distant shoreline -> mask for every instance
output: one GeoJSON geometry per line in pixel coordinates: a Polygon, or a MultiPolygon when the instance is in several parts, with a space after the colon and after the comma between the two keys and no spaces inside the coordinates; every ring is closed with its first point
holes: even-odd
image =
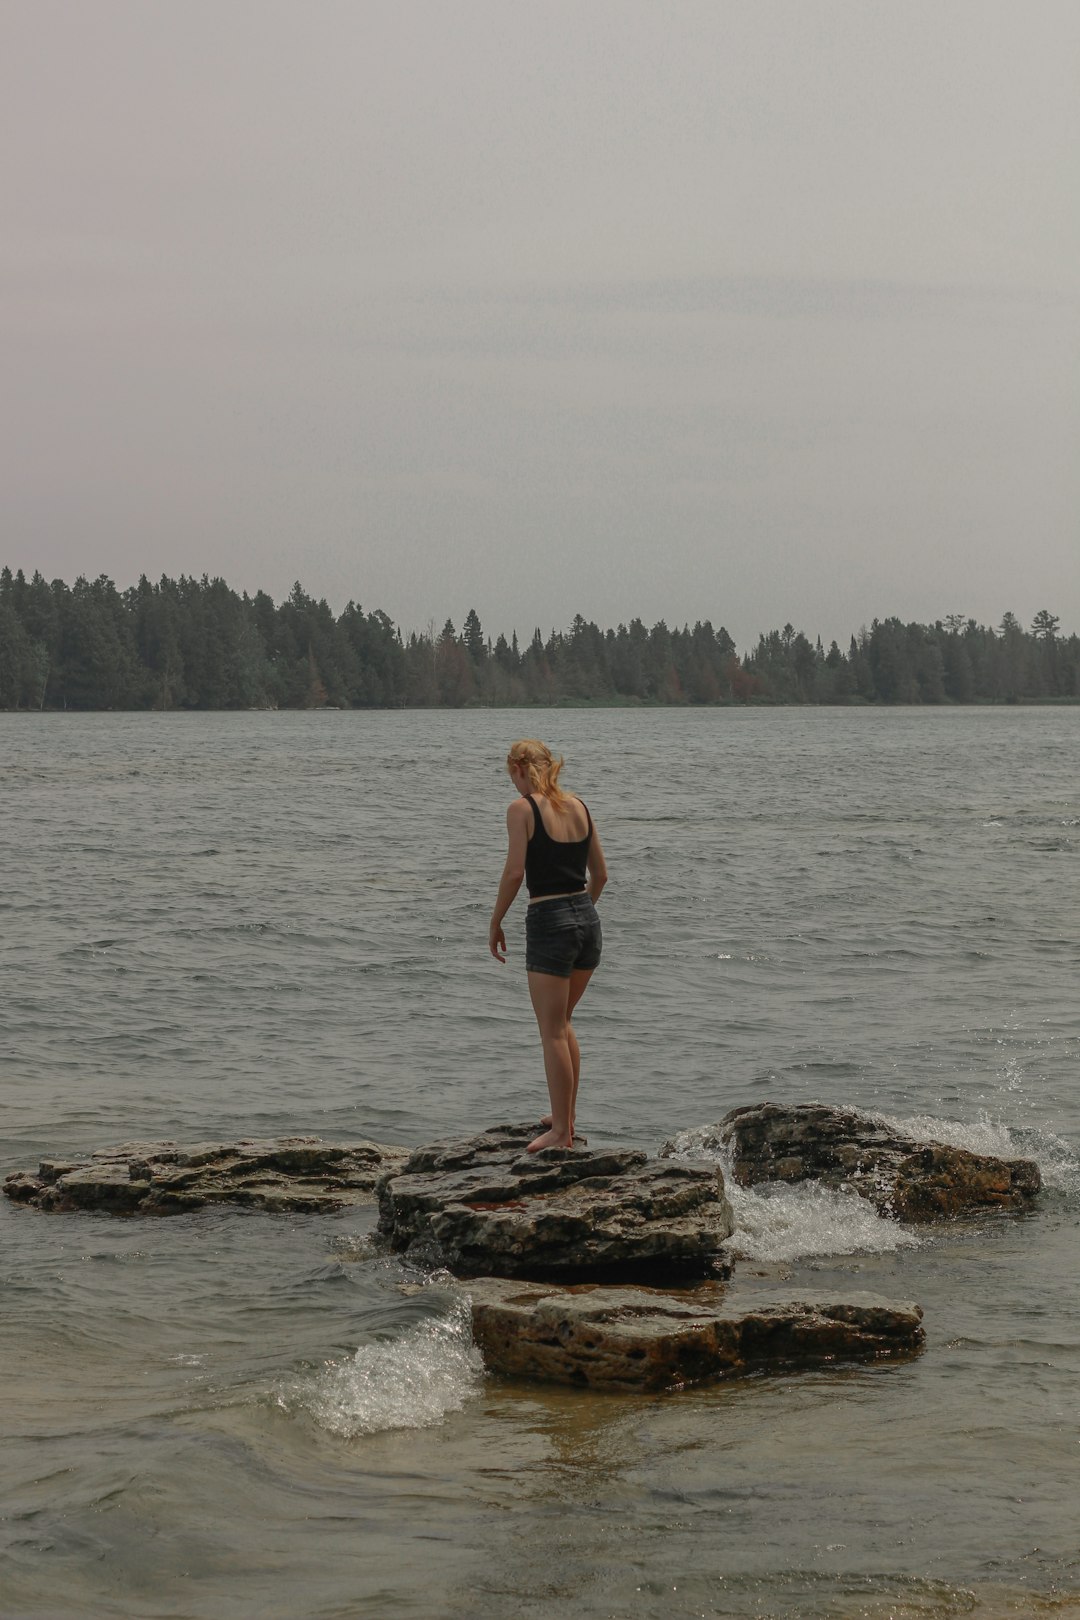
{"type": "Polygon", "coordinates": [[[1045,697],[1047,698],[949,700],[938,702],[889,702],[882,700],[855,700],[833,703],[786,701],[758,697],[741,702],[728,700],[711,703],[665,703],[658,700],[555,700],[547,702],[518,703],[412,704],[230,707],[118,708],[0,707],[0,714],[23,715],[57,715],[142,714],[170,717],[215,713],[228,714],[425,713],[579,711],[584,710],[635,710],[689,712],[710,710],[755,711],[784,709],[845,711],[914,709],[935,712],[957,709],[1037,709],[1080,706],[1080,697],[1045,697]]]}
{"type": "Polygon", "coordinates": [[[608,629],[575,615],[568,629],[543,635],[538,626],[527,641],[487,633],[470,607],[459,631],[451,620],[406,634],[385,614],[350,601],[339,615],[297,585],[279,605],[264,592],[238,594],[221,578],[141,579],[122,593],[106,576],[67,583],[0,568],[0,710],[121,712],[364,709],[784,707],[1025,705],[1080,702],[1080,635],[1060,635],[1060,618],[1042,608],[1027,629],[1008,611],[995,629],[955,613],[929,624],[879,618],[850,636],[846,648],[812,639],[789,623],[759,636],[756,646],[741,655],[727,630],[708,619],[674,628],[636,618],[608,629]]]}

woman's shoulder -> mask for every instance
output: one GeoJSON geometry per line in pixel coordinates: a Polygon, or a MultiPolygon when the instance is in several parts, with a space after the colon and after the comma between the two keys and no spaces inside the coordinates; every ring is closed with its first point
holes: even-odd
{"type": "Polygon", "coordinates": [[[563,802],[560,808],[564,815],[569,814],[574,822],[581,823],[581,837],[587,836],[592,824],[591,813],[584,801],[576,795],[565,792],[563,796],[563,802]]]}

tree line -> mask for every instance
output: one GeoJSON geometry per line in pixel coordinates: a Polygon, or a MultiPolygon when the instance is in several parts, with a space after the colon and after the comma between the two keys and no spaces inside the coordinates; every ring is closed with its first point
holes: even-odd
{"type": "Polygon", "coordinates": [[[741,655],[727,631],[706,620],[680,629],[636,620],[605,630],[577,615],[567,630],[491,639],[471,608],[459,631],[452,622],[405,635],[382,610],[366,611],[351,600],[339,615],[297,585],[279,605],[263,592],[237,594],[222,578],[146,579],[121,592],[107,576],[66,582],[0,570],[0,709],[138,710],[354,707],[437,707],[644,703],[675,705],[746,703],[801,704],[925,704],[1080,700],[1080,636],[1061,636],[1057,617],[1044,608],[1026,630],[1010,611],[995,629],[955,613],[928,625],[884,618],[852,635],[847,648],[811,640],[791,625],[761,635],[755,648],[741,655]]]}

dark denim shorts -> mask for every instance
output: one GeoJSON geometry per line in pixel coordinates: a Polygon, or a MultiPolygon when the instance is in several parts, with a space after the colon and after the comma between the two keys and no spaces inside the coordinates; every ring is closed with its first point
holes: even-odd
{"type": "Polygon", "coordinates": [[[602,946],[601,924],[596,909],[588,893],[540,900],[528,906],[526,912],[526,970],[567,977],[576,969],[594,970],[600,962],[602,946]]]}

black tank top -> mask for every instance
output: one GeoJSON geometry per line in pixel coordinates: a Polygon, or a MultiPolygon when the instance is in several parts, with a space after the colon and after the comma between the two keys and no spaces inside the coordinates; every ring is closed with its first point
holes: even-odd
{"type": "Polygon", "coordinates": [[[573,893],[586,889],[587,859],[593,828],[588,807],[581,801],[587,817],[587,833],[583,839],[570,842],[555,841],[546,830],[535,798],[531,794],[526,796],[533,811],[535,826],[526,849],[526,884],[530,898],[573,893]]]}

